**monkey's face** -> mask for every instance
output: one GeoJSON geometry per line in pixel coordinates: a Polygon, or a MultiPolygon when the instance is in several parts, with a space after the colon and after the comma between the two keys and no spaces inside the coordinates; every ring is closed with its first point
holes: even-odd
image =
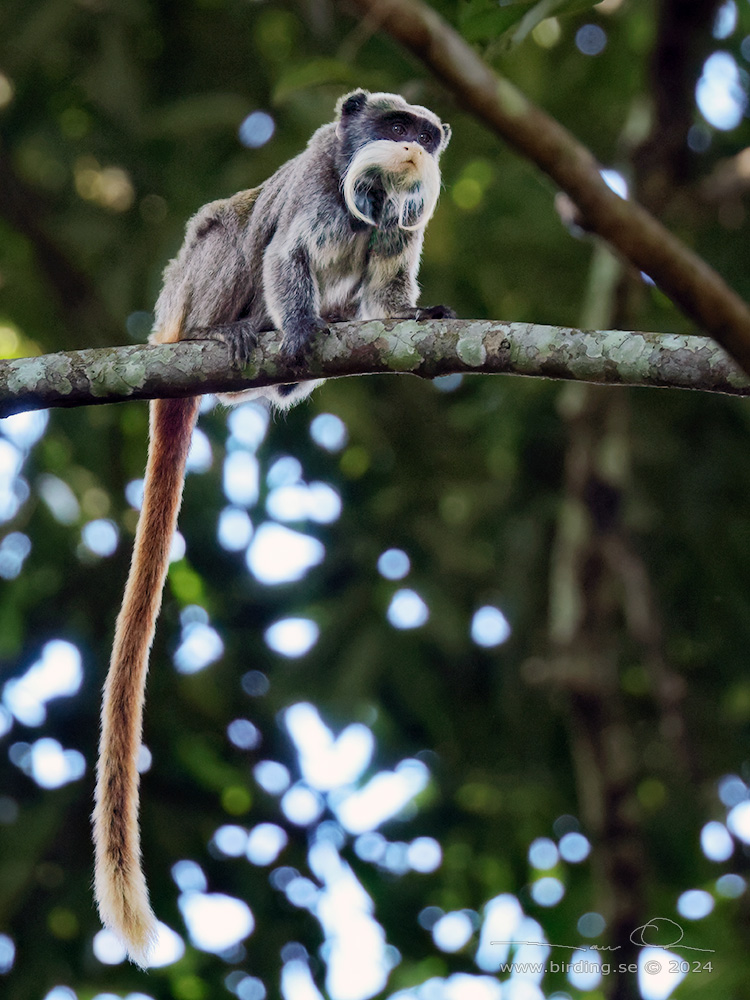
{"type": "Polygon", "coordinates": [[[450,138],[450,129],[426,108],[409,105],[399,95],[383,94],[370,95],[360,91],[342,99],[337,133],[346,165],[342,174],[342,191],[347,208],[354,217],[367,224],[382,228],[394,225],[406,230],[418,230],[425,226],[434,212],[440,189],[439,156],[450,138]]]}

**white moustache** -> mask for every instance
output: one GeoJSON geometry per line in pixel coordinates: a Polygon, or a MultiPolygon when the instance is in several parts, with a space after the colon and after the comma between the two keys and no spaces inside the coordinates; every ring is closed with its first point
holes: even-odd
{"type": "Polygon", "coordinates": [[[358,184],[367,187],[373,171],[377,171],[386,193],[386,200],[394,206],[399,228],[409,231],[415,231],[425,227],[434,213],[440,192],[440,175],[436,158],[417,143],[388,140],[373,140],[358,151],[353,157],[342,179],[342,193],[349,212],[356,218],[370,225],[376,226],[376,221],[362,213],[355,202],[355,190],[358,184]],[[406,225],[407,211],[421,203],[421,209],[417,222],[412,225],[406,225]]]}

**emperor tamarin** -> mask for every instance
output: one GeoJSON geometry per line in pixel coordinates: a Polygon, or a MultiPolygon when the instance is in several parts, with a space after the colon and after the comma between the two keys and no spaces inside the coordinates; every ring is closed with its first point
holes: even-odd
{"type": "MultiPolygon", "coordinates": [[[[310,342],[336,320],[383,318],[435,318],[454,315],[447,307],[417,308],[417,273],[425,228],[435,209],[440,189],[439,157],[449,141],[451,128],[425,107],[410,104],[398,95],[357,90],[338,101],[336,120],[315,132],[306,149],[258,187],[206,205],[189,222],[181,251],[165,270],[163,289],[158,299],[152,340],[164,344],[184,339],[217,339],[227,344],[232,364],[243,364],[261,335],[278,328],[282,333],[280,353],[302,373],[310,342]]],[[[182,494],[185,463],[198,408],[198,398],[156,400],[151,404],[150,439],[143,504],[104,693],[94,826],[96,853],[96,897],[103,922],[120,937],[133,961],[146,965],[157,932],[140,860],[137,757],[141,742],[142,714],[148,660],[182,494]]],[[[260,394],[282,409],[307,396],[320,380],[235,393],[225,399],[233,403],[260,394]]]]}

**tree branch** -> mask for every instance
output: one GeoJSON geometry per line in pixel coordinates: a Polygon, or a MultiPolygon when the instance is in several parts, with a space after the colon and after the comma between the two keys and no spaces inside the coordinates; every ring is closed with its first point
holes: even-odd
{"type": "Polygon", "coordinates": [[[439,14],[421,0],[344,0],[344,6],[357,8],[374,29],[381,28],[414,54],[454,93],[459,102],[528,159],[537,164],[576,203],[584,227],[602,237],[639,270],[644,272],[700,327],[720,342],[750,375],[750,311],[744,302],[705,261],[695,254],[636,202],[623,200],[605,184],[594,156],[564,127],[531,102],[511,82],[497,74],[439,14]]]}
{"type": "MultiPolygon", "coordinates": [[[[382,373],[409,373],[428,379],[452,373],[501,373],[611,384],[687,388],[738,395],[750,395],[750,380],[714,341],[700,337],[619,331],[592,332],[531,324],[473,320],[407,321],[372,321],[336,324],[314,344],[306,377],[317,378],[382,373]]],[[[225,392],[300,380],[300,373],[278,359],[278,340],[269,340],[258,348],[250,364],[241,372],[230,367],[226,346],[214,341],[184,341],[176,344],[132,346],[64,352],[41,357],[0,361],[0,418],[27,409],[109,403],[160,397],[181,397],[219,391],[225,392]]]]}

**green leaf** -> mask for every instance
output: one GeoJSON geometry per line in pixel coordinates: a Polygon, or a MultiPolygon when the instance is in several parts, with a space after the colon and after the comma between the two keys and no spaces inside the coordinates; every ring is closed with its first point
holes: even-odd
{"type": "Polygon", "coordinates": [[[539,23],[549,17],[572,15],[592,8],[598,0],[509,0],[499,3],[488,3],[484,0],[471,4],[460,20],[462,34],[469,41],[476,42],[497,40],[517,26],[515,31],[507,40],[509,45],[514,46],[520,44],[539,23]]]}
{"type": "Polygon", "coordinates": [[[297,91],[324,84],[337,83],[349,84],[353,87],[357,85],[359,77],[348,64],[336,59],[324,58],[310,61],[283,74],[276,86],[273,93],[274,103],[282,103],[297,91]]]}
{"type": "Polygon", "coordinates": [[[556,6],[557,8],[555,12],[556,16],[567,16],[583,12],[593,8],[601,0],[557,0],[556,6]]]}
{"type": "Polygon", "coordinates": [[[528,9],[535,4],[526,0],[522,0],[500,7],[494,4],[489,7],[476,5],[472,13],[464,17],[461,22],[461,31],[466,40],[472,42],[492,41],[500,37],[521,20],[528,9]]]}

